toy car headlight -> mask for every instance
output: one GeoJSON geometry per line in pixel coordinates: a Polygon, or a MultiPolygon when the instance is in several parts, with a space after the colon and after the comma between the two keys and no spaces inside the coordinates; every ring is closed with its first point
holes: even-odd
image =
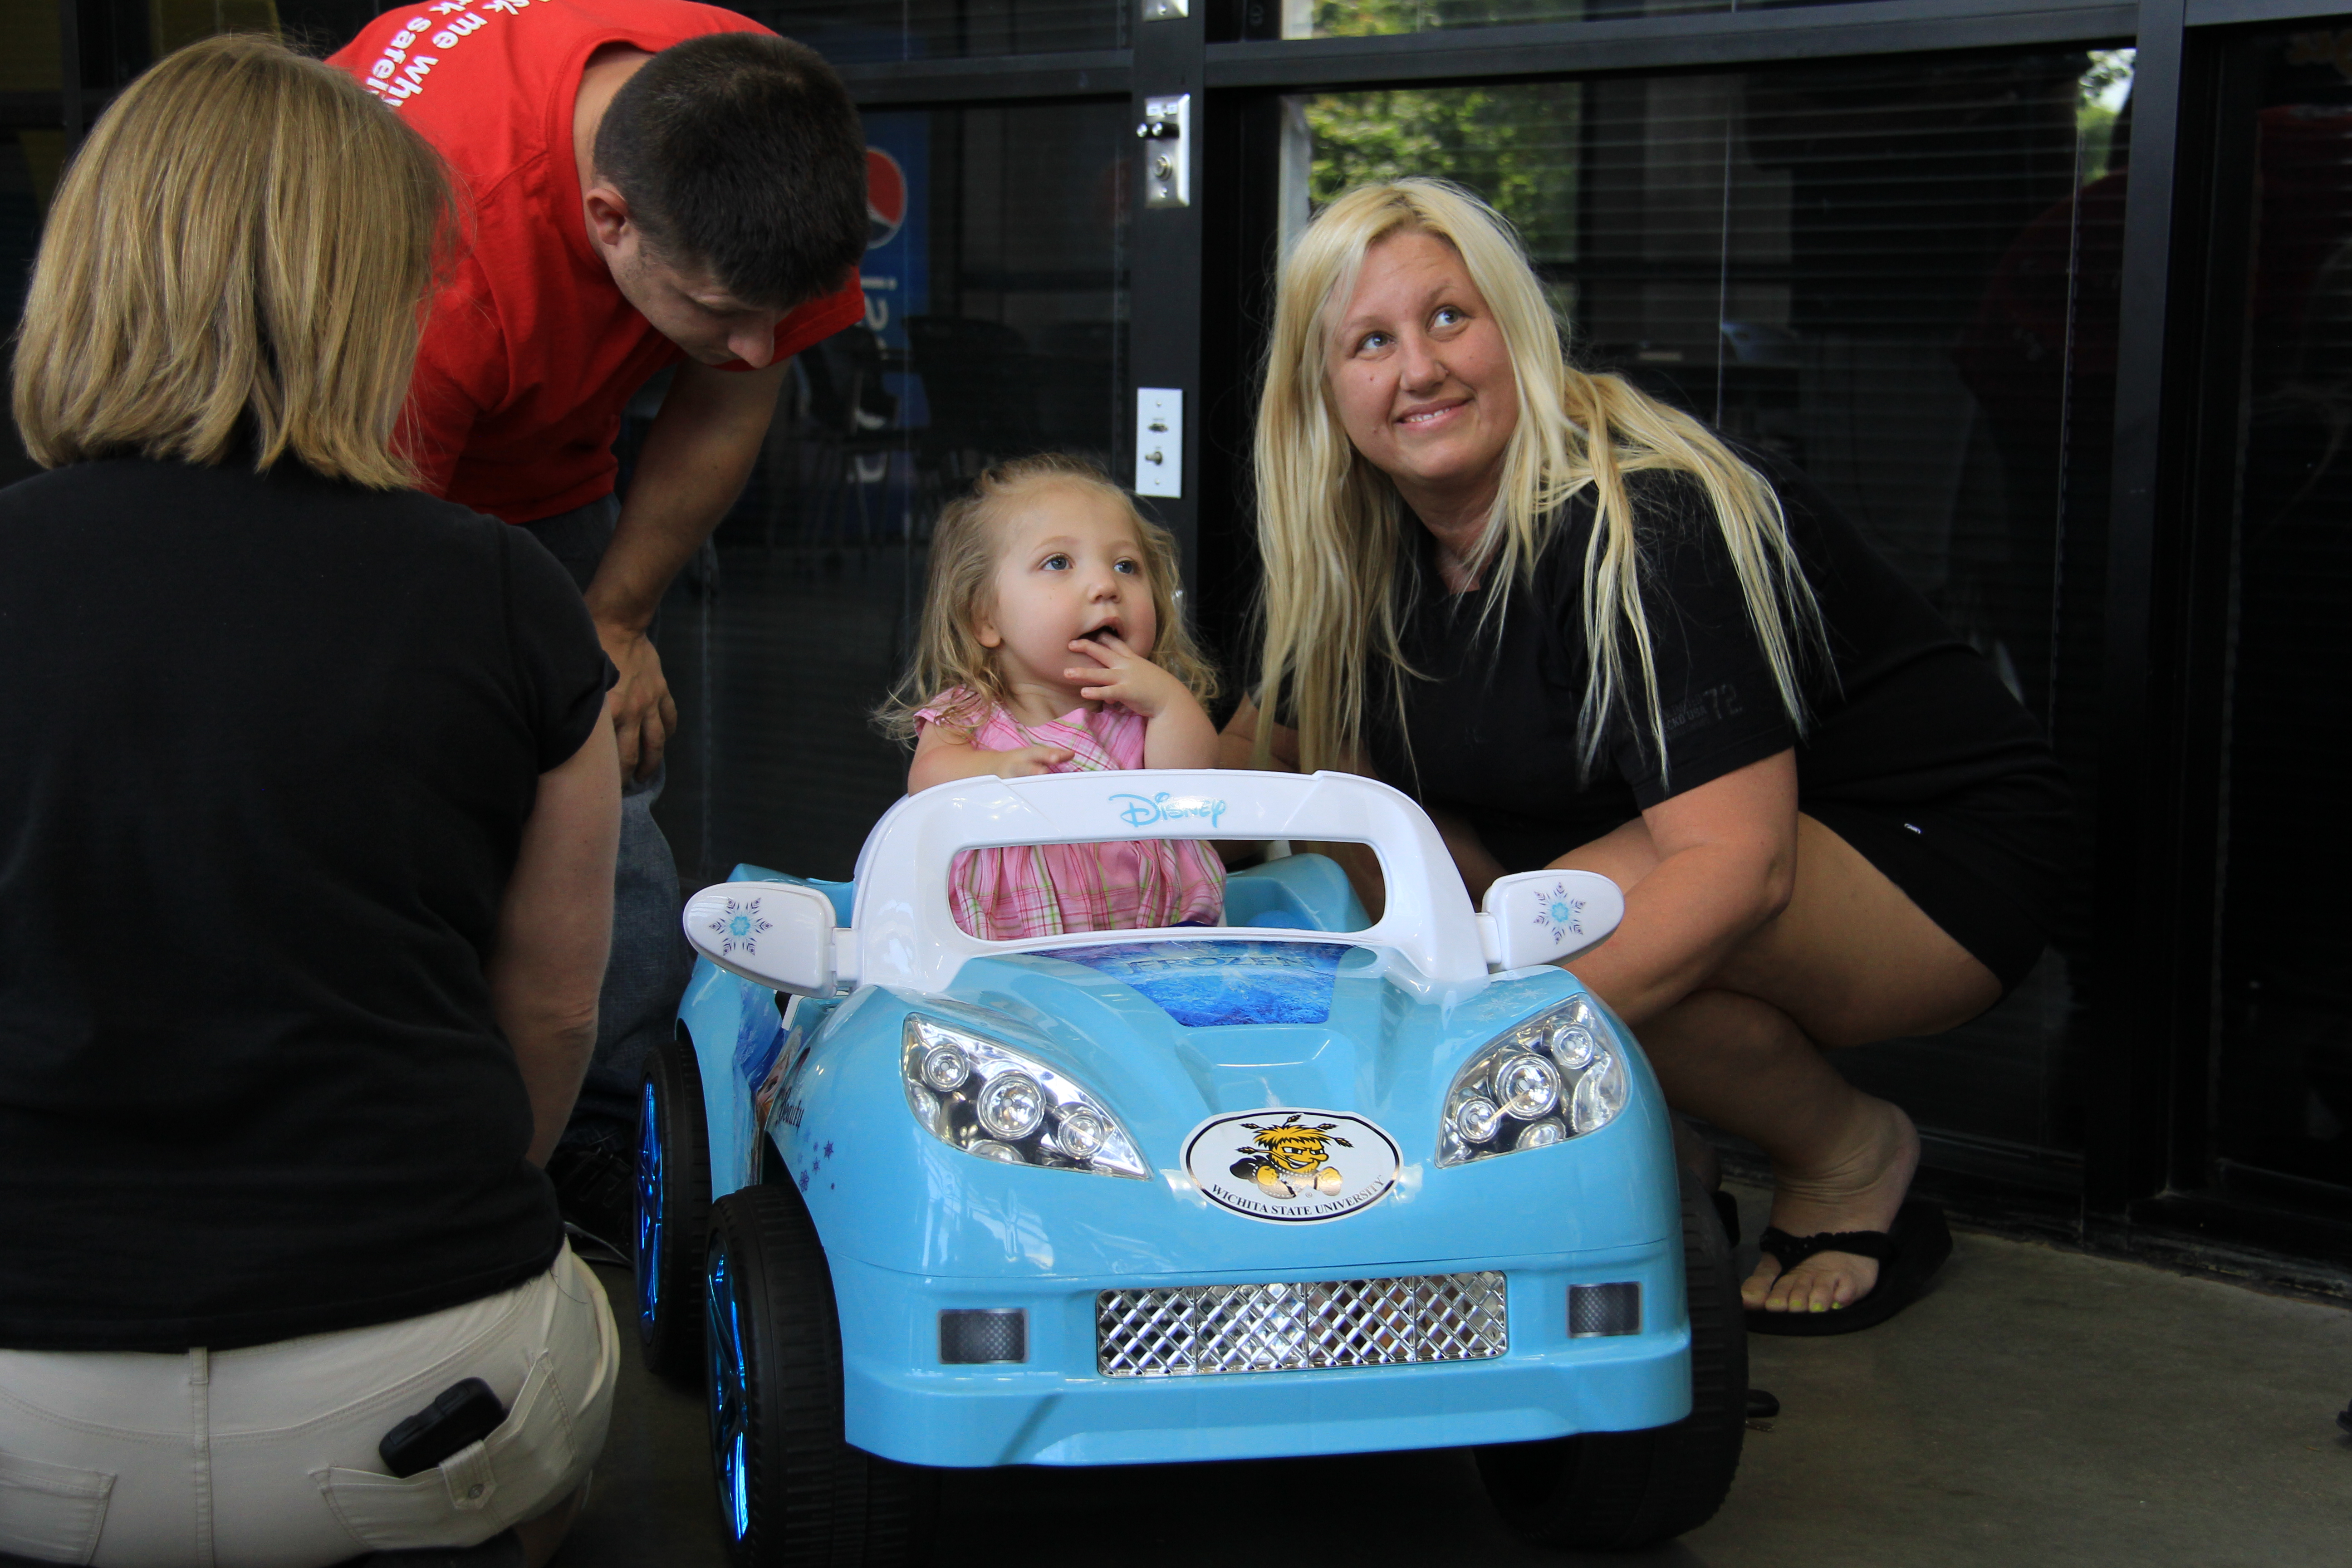
{"type": "Polygon", "coordinates": [[[1630,1082],[1622,1048],[1598,1006],[1581,995],[1546,1011],[1490,1042],[1455,1077],[1445,1099],[1436,1163],[1444,1166],[1557,1143],[1595,1131],[1613,1119],[1626,1102],[1630,1082]]]}
{"type": "Polygon", "coordinates": [[[1149,1172],[1120,1122],[1099,1100],[1055,1068],[1003,1043],[921,1015],[909,1015],[902,1031],[902,1074],[908,1103],[918,1122],[940,1140],[980,1159],[1149,1180],[1149,1172]]]}

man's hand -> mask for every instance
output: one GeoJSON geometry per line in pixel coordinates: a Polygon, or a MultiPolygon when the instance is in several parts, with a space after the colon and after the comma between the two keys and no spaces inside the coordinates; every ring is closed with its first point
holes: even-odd
{"type": "Polygon", "coordinates": [[[614,729],[624,776],[641,780],[649,779],[659,765],[669,739],[677,726],[677,712],[656,649],[645,633],[600,623],[597,627],[601,643],[618,671],[618,679],[608,696],[606,710],[614,729]]]}

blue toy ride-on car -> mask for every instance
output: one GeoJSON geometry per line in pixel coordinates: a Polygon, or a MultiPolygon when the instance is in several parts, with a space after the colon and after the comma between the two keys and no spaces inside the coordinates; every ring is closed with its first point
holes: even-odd
{"type": "Polygon", "coordinates": [[[1746,1343],[1722,1229],[1704,1194],[1684,1189],[1662,1094],[1631,1034],[1556,961],[1606,936],[1623,909],[1612,883],[1572,871],[1505,877],[1475,911],[1433,824],[1404,795],[1354,775],[1126,772],[962,781],[901,801],[872,831],[850,884],[819,883],[750,868],[688,901],[685,926],[700,956],[673,1042],[649,1063],[643,1102],[637,1263],[639,1334],[656,1370],[706,1381],[721,1516],[739,1563],[899,1562],[919,1545],[938,1468],[1098,1465],[1470,1446],[1504,1519],[1528,1538],[1564,1545],[1631,1548],[1680,1533],[1712,1516],[1734,1479],[1745,1426],[1746,1343]],[[959,929],[949,905],[950,865],[970,848],[1159,837],[1366,844],[1381,861],[1386,907],[1370,921],[1333,860],[1287,854],[1229,878],[1224,925],[984,942],[959,929]]]}

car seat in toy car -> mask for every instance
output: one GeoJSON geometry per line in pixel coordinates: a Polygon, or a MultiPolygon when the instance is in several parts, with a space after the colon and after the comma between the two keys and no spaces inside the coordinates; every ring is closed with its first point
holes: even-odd
{"type": "Polygon", "coordinates": [[[1226,885],[1223,925],[1227,926],[1340,932],[1361,931],[1372,922],[1339,864],[1326,855],[1297,852],[1229,874],[1226,885]]]}

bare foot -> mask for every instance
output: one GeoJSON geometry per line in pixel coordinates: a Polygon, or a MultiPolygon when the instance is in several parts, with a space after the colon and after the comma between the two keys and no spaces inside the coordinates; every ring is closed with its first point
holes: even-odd
{"type": "MultiPolygon", "coordinates": [[[[1920,1141],[1912,1121],[1898,1106],[1860,1094],[1853,1132],[1836,1158],[1822,1168],[1802,1173],[1778,1167],[1770,1225],[1799,1237],[1819,1233],[1888,1229],[1899,1210],[1920,1156],[1920,1141]]],[[[1741,1288],[1744,1306],[1776,1311],[1826,1311],[1847,1306],[1865,1296],[1877,1282],[1878,1261],[1838,1251],[1822,1251],[1783,1272],[1778,1260],[1767,1252],[1741,1288]]]]}

